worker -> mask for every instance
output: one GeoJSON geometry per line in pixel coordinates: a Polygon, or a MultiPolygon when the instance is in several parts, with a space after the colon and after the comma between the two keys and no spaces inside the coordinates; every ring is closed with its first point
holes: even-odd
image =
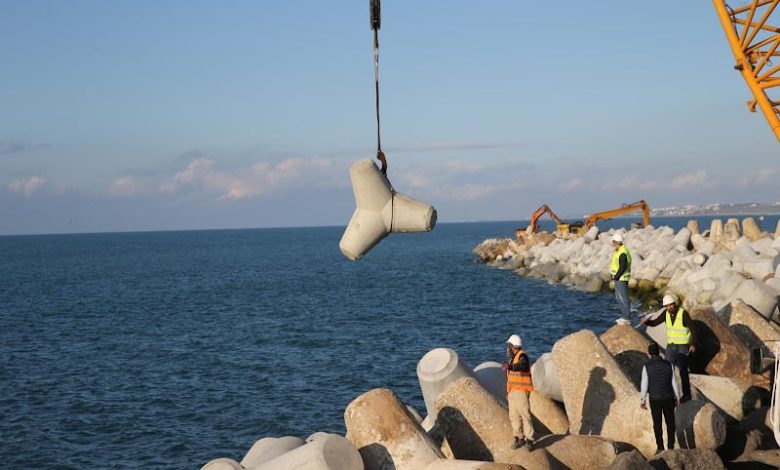
{"type": "Polygon", "coordinates": [[[611,276],[614,282],[616,298],[621,317],[615,322],[619,324],[630,324],[630,302],[628,294],[628,282],[630,278],[631,264],[631,255],[625,246],[622,232],[616,232],[612,237],[612,242],[614,249],[610,270],[611,276]]]}
{"type": "Polygon", "coordinates": [[[507,353],[508,361],[502,365],[502,369],[507,370],[507,398],[509,409],[509,416],[514,436],[514,441],[511,446],[515,449],[525,446],[529,451],[533,450],[534,440],[534,431],[530,411],[530,394],[533,390],[530,360],[528,356],[522,349],[522,339],[516,334],[512,334],[507,341],[507,353]]]}
{"type": "Polygon", "coordinates": [[[646,399],[648,393],[655,437],[657,447],[656,454],[663,452],[664,448],[662,429],[662,414],[666,424],[667,432],[667,449],[673,449],[675,441],[675,423],[674,410],[679,401],[680,396],[672,364],[661,358],[658,343],[652,342],[648,347],[649,360],[643,365],[641,380],[640,408],[647,410],[646,399]]]}
{"type": "Polygon", "coordinates": [[[665,310],[656,318],[650,321],[648,316],[641,318],[639,322],[649,326],[656,326],[665,321],[667,337],[666,359],[679,370],[682,384],[682,395],[680,402],[690,400],[691,394],[688,365],[689,365],[689,354],[695,353],[697,341],[696,332],[689,314],[683,308],[679,307],[677,298],[673,294],[668,294],[663,297],[662,303],[665,310]]]}

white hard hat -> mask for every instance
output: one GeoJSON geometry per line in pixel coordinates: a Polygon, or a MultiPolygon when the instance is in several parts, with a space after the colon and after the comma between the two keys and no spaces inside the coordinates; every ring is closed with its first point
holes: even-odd
{"type": "Polygon", "coordinates": [[[677,303],[677,298],[672,294],[668,294],[663,297],[662,301],[662,305],[665,306],[677,303]]]}
{"type": "Polygon", "coordinates": [[[518,334],[512,334],[507,341],[508,344],[510,344],[515,347],[521,347],[522,345],[522,341],[518,334]]]}
{"type": "Polygon", "coordinates": [[[624,238],[622,233],[621,232],[617,232],[612,236],[612,240],[613,242],[624,243],[624,238]]]}

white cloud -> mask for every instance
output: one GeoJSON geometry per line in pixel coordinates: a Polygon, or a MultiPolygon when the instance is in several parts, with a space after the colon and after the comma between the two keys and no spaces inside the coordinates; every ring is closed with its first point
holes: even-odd
{"type": "Polygon", "coordinates": [[[756,185],[761,185],[772,182],[775,185],[778,178],[778,169],[773,167],[767,167],[745,175],[737,179],[737,185],[744,187],[748,187],[756,185]]]}
{"type": "Polygon", "coordinates": [[[305,186],[314,187],[329,187],[338,186],[341,181],[346,181],[346,169],[332,160],[320,157],[287,159],[274,164],[264,161],[256,163],[249,168],[237,171],[226,171],[218,169],[214,161],[203,156],[190,162],[185,169],[177,173],[160,186],[163,191],[173,193],[192,190],[215,194],[219,200],[235,200],[266,196],[286,189],[305,186]]]}
{"type": "Polygon", "coordinates": [[[148,189],[148,185],[142,180],[134,176],[122,176],[114,181],[110,188],[111,195],[117,197],[126,197],[144,192],[148,189]]]}
{"type": "Polygon", "coordinates": [[[634,176],[627,176],[617,181],[606,181],[602,186],[604,190],[615,189],[631,189],[650,190],[658,188],[660,185],[658,181],[647,178],[641,178],[634,176]]]}
{"type": "Polygon", "coordinates": [[[30,197],[33,193],[44,186],[46,182],[44,179],[38,176],[33,176],[26,179],[17,179],[10,183],[8,187],[11,191],[22,194],[26,197],[30,197]]]}
{"type": "Polygon", "coordinates": [[[584,182],[579,178],[574,178],[567,181],[563,182],[558,185],[559,189],[564,192],[568,192],[573,190],[582,188],[584,186],[584,182]]]}
{"type": "Polygon", "coordinates": [[[708,177],[706,170],[700,170],[695,172],[685,174],[675,177],[669,185],[670,189],[679,189],[686,188],[690,186],[702,187],[706,187],[712,184],[708,177]]]}

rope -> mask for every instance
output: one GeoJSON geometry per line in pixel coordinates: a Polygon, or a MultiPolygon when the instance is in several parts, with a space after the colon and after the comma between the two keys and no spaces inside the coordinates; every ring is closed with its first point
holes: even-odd
{"type": "Polygon", "coordinates": [[[376,111],[377,133],[377,154],[376,158],[382,163],[381,172],[386,175],[387,171],[387,163],[386,158],[381,148],[380,115],[379,80],[379,47],[378,32],[381,26],[381,0],[370,0],[371,26],[374,32],[373,54],[374,58],[375,86],[376,111]]]}

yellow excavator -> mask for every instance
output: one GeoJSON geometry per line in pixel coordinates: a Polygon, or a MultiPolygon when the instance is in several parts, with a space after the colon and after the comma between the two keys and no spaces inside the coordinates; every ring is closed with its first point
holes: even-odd
{"type": "Polygon", "coordinates": [[[528,226],[525,228],[520,228],[515,231],[515,236],[518,237],[525,234],[535,233],[538,227],[537,223],[539,218],[546,213],[554,220],[559,227],[562,223],[561,219],[556,215],[548,205],[544,204],[533,213],[528,226]]]}
{"type": "Polygon", "coordinates": [[[628,204],[623,204],[621,207],[591,214],[587,217],[583,223],[575,223],[569,224],[563,223],[559,223],[556,229],[556,235],[559,237],[566,237],[572,235],[581,235],[600,220],[606,220],[635,211],[642,211],[643,219],[643,226],[650,225],[650,209],[648,204],[644,199],[636,202],[628,204]]]}

